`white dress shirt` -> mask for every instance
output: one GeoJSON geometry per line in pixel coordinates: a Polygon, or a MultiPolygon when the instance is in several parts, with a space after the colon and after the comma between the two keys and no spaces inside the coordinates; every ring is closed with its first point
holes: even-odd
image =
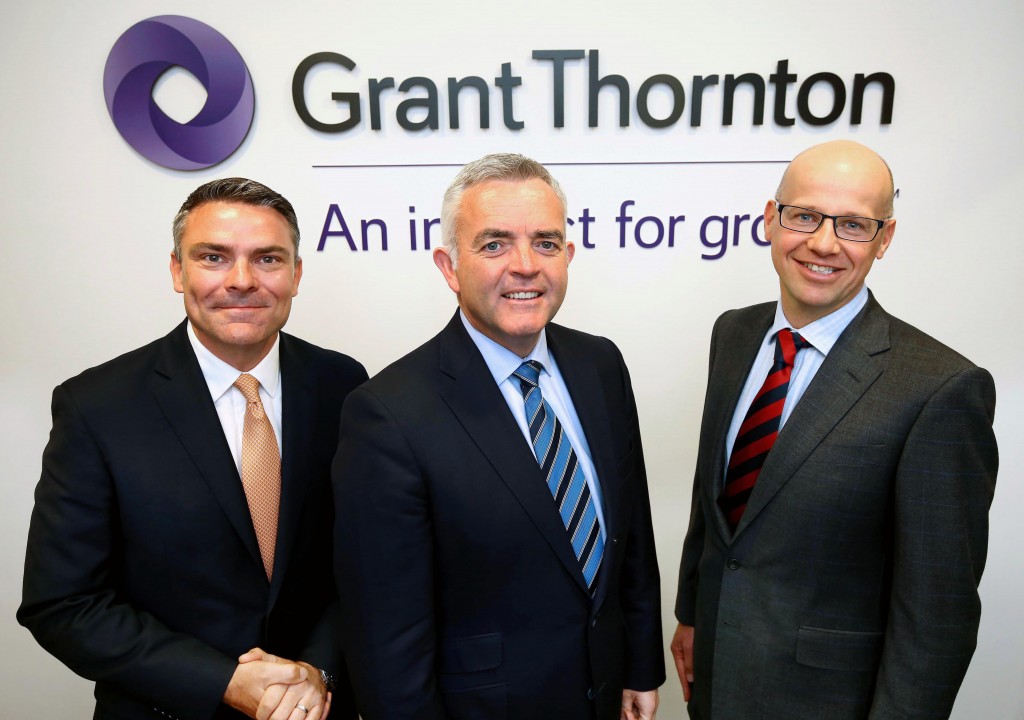
{"type": "MultiPolygon", "coordinates": [[[[244,396],[234,383],[242,373],[216,356],[199,341],[190,322],[188,323],[188,336],[215,405],[223,432],[241,477],[242,436],[247,402],[244,396]]],[[[263,360],[248,373],[260,382],[259,392],[261,401],[274,429],[279,455],[282,447],[282,399],[279,348],[280,334],[278,334],[271,349],[263,360]]]]}

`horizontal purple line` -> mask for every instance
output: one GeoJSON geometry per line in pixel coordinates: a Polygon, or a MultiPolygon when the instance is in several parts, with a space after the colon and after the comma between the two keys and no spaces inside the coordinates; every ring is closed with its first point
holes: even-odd
{"type": "MultiPolygon", "coordinates": [[[[788,164],[790,160],[705,160],[701,161],[629,161],[589,162],[544,162],[540,164],[547,166],[633,166],[656,165],[720,165],[743,164],[788,164]]],[[[413,163],[403,164],[313,164],[312,169],[367,169],[390,168],[409,168],[462,167],[465,163],[413,163]]]]}

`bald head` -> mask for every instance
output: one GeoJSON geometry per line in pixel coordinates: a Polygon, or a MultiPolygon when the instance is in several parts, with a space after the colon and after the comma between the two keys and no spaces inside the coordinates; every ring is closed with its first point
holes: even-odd
{"type": "Polygon", "coordinates": [[[793,203],[788,194],[800,183],[809,181],[833,183],[846,194],[854,190],[859,198],[877,209],[875,214],[869,217],[888,218],[893,215],[894,183],[890,168],[881,156],[860,143],[846,140],[839,140],[816,145],[798,154],[787,167],[776,193],[776,199],[784,203],[793,203]]]}
{"type": "Polygon", "coordinates": [[[766,203],[764,218],[765,238],[770,242],[772,261],[780,280],[782,310],[790,324],[798,328],[829,315],[853,300],[861,290],[874,261],[882,258],[891,244],[897,220],[892,219],[893,183],[888,166],[875,152],[855,142],[839,141],[815,146],[799,154],[787,167],[775,199],[766,203]],[[780,205],[789,206],[789,225],[784,225],[780,205]]]}

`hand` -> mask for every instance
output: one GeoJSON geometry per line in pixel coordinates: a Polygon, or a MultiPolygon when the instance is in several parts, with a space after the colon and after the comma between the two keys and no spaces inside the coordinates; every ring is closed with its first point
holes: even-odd
{"type": "Polygon", "coordinates": [[[640,692],[624,688],[622,696],[622,709],[620,720],[654,720],[659,701],[658,689],[640,692]]]}
{"type": "Polygon", "coordinates": [[[240,667],[251,664],[295,668],[301,678],[295,682],[281,682],[268,685],[262,694],[255,709],[255,714],[249,714],[258,720],[326,720],[330,707],[331,697],[321,679],[319,670],[305,662],[293,662],[265,652],[257,647],[239,657],[240,667]]]}
{"type": "Polygon", "coordinates": [[[693,656],[694,626],[679,624],[670,645],[670,649],[672,654],[683,691],[685,702],[690,701],[694,679],[693,670],[693,656]]]}
{"type": "Polygon", "coordinates": [[[278,663],[277,658],[267,661],[261,660],[265,653],[256,649],[244,655],[236,668],[224,693],[223,699],[225,703],[252,718],[256,718],[258,709],[268,687],[279,685],[287,686],[305,681],[308,674],[307,670],[293,663],[278,663]],[[253,653],[260,653],[256,656],[249,657],[253,653]]]}

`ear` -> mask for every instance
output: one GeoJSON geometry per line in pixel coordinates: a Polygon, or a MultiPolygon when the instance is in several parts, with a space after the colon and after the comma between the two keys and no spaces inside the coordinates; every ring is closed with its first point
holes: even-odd
{"type": "Polygon", "coordinates": [[[771,234],[777,212],[776,211],[776,203],[774,199],[769,199],[765,206],[763,228],[765,239],[770,242],[771,240],[771,234]]]}
{"type": "Polygon", "coordinates": [[[434,249],[433,254],[433,260],[442,273],[450,289],[457,294],[461,291],[456,271],[448,251],[446,247],[442,246],[434,249]]]}
{"type": "Polygon", "coordinates": [[[184,289],[182,281],[182,264],[175,254],[172,249],[170,256],[170,264],[169,268],[171,273],[173,287],[176,292],[183,293],[184,289]]]}
{"type": "Polygon", "coordinates": [[[566,245],[566,249],[567,265],[571,262],[574,257],[575,253],[575,244],[571,241],[567,241],[566,245]]]}
{"type": "Polygon", "coordinates": [[[303,265],[301,256],[296,261],[294,271],[293,284],[292,297],[297,296],[299,289],[299,285],[302,275],[303,265]]]}
{"type": "Polygon", "coordinates": [[[882,259],[890,244],[895,233],[896,221],[895,219],[886,220],[886,224],[882,230],[882,239],[875,257],[878,259],[882,259]]]}

